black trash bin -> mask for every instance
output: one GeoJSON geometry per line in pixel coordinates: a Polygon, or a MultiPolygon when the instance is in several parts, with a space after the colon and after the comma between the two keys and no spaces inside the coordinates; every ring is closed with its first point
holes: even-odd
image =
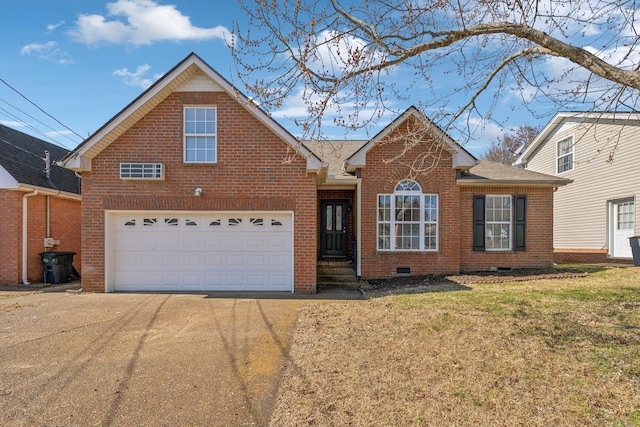
{"type": "Polygon", "coordinates": [[[72,275],[74,271],[73,265],[72,265],[75,252],[64,252],[47,252],[39,253],[42,259],[44,271],[44,282],[47,283],[56,284],[67,283],[72,275]]]}
{"type": "Polygon", "coordinates": [[[640,266],[640,236],[634,236],[629,238],[632,251],[633,260],[634,262],[634,266],[640,266]]]}

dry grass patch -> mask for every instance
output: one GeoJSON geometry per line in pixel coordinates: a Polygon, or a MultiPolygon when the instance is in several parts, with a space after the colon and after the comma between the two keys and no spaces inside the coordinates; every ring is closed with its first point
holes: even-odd
{"type": "Polygon", "coordinates": [[[361,426],[502,425],[626,426],[640,424],[640,269],[606,269],[583,278],[495,284],[469,285],[469,291],[396,295],[369,300],[305,306],[301,312],[271,425],[361,426]]]}

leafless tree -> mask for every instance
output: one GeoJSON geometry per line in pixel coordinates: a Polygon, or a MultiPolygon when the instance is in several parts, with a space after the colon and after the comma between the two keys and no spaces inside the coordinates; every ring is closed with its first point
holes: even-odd
{"type": "MultiPolygon", "coordinates": [[[[235,25],[230,44],[238,68],[238,76],[264,109],[274,112],[289,96],[304,99],[309,116],[299,122],[307,137],[321,137],[323,118],[350,129],[367,127],[389,109],[389,102],[407,99],[419,88],[424,95],[417,107],[446,132],[456,128],[458,134],[470,136],[472,128],[471,116],[486,121],[494,120],[502,98],[516,95],[535,118],[543,105],[546,111],[581,107],[594,111],[627,111],[636,109],[640,92],[639,8],[635,1],[611,0],[369,0],[352,1],[263,0],[239,0],[250,20],[247,28],[235,25]]],[[[509,123],[497,123],[508,128],[509,123]]]]}
{"type": "Polygon", "coordinates": [[[514,162],[520,152],[535,138],[541,129],[527,125],[517,128],[505,134],[498,140],[494,141],[488,149],[480,156],[484,159],[505,164],[510,165],[514,162]]]}

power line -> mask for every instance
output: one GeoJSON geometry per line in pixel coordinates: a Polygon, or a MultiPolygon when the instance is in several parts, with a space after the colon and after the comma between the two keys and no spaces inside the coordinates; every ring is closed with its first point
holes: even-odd
{"type": "MultiPolygon", "coordinates": [[[[54,132],[61,136],[66,138],[72,142],[72,143],[77,144],[77,141],[74,140],[67,135],[55,129],[24,111],[12,104],[5,100],[0,98],[0,102],[2,102],[8,105],[12,108],[16,110],[54,132]]],[[[32,126],[5,110],[0,107],[0,110],[4,111],[7,115],[15,119],[42,135],[47,136],[50,140],[55,142],[55,139],[49,135],[44,134],[32,126]]]]}
{"type": "Polygon", "coordinates": [[[82,140],[85,139],[80,135],[64,124],[43,109],[24,95],[19,91],[5,81],[4,79],[0,78],[0,82],[4,83],[8,87],[34,106],[43,113],[71,132],[77,136],[82,140]]]}
{"type": "MultiPolygon", "coordinates": [[[[49,136],[45,134],[38,129],[32,125],[24,121],[17,116],[16,116],[0,106],[0,112],[11,119],[13,119],[22,125],[30,129],[50,142],[59,144],[64,145],[53,139],[49,136]]],[[[70,147],[66,146],[64,147],[68,149],[72,149],[70,147]]]]}

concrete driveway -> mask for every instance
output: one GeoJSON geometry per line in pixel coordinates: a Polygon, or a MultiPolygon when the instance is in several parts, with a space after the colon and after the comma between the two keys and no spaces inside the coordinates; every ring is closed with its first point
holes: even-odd
{"type": "Polygon", "coordinates": [[[312,299],[284,298],[234,298],[192,294],[99,294],[36,293],[0,300],[0,424],[22,426],[115,425],[255,425],[262,426],[268,422],[298,310],[304,304],[323,300],[323,294],[312,299]]]}

